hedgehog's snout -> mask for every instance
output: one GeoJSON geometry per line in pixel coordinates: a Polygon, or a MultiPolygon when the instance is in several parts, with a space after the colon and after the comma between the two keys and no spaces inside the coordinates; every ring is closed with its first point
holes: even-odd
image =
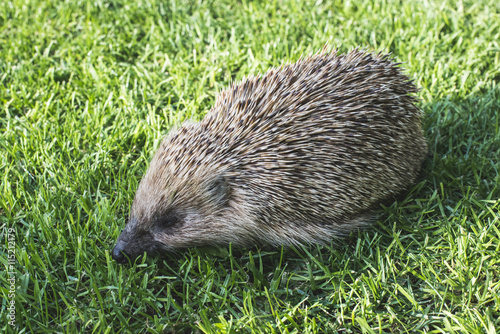
{"type": "Polygon", "coordinates": [[[124,229],[118,238],[116,244],[113,249],[111,253],[113,259],[117,262],[121,264],[125,264],[130,259],[131,261],[135,260],[138,256],[142,255],[145,251],[149,251],[146,246],[151,244],[151,240],[148,239],[149,234],[141,235],[137,233],[137,220],[132,218],[131,218],[126,225],[124,229]]]}
{"type": "Polygon", "coordinates": [[[117,262],[121,264],[122,264],[126,263],[128,255],[126,254],[125,247],[125,243],[122,241],[118,241],[112,251],[112,258],[117,262]]]}

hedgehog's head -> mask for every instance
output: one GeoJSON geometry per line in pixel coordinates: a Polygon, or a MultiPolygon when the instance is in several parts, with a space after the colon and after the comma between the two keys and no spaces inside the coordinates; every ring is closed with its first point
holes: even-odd
{"type": "Polygon", "coordinates": [[[227,244],[231,241],[238,241],[238,235],[249,235],[240,229],[250,229],[251,222],[243,222],[247,216],[243,205],[239,205],[241,196],[239,190],[235,188],[230,175],[218,166],[213,164],[214,159],[208,156],[199,141],[184,142],[184,136],[193,139],[193,134],[183,128],[163,141],[155,155],[146,174],[140,182],[131,210],[129,220],[117,241],[112,253],[113,258],[118,262],[123,263],[127,261],[127,257],[133,260],[145,252],[149,254],[159,254],[188,247],[207,245],[227,244]],[[195,149],[196,155],[189,151],[195,149]]]}

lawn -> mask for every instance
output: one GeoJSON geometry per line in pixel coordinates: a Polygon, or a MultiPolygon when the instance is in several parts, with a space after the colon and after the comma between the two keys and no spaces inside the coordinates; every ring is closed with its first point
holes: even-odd
{"type": "Polygon", "coordinates": [[[500,331],[500,10],[499,1],[394,1],[390,0],[314,1],[285,0],[281,1],[83,0],[6,0],[0,2],[0,189],[1,330],[5,333],[325,333],[495,333],[500,331]],[[174,126],[187,119],[200,120],[215,101],[218,92],[232,82],[318,50],[327,42],[345,52],[359,45],[370,50],[391,52],[421,89],[419,104],[425,114],[424,127],[430,150],[418,182],[401,200],[382,209],[382,216],[372,228],[352,235],[339,244],[291,249],[192,249],[160,259],[143,258],[132,266],[117,265],[109,254],[126,221],[135,190],[161,138],[174,126]]]}

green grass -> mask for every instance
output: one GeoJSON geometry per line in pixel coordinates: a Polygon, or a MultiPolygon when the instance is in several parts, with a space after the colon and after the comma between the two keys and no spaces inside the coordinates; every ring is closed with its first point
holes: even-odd
{"type": "Polygon", "coordinates": [[[92,333],[392,333],[495,333],[500,331],[500,63],[500,6],[497,0],[471,1],[291,1],[187,1],[121,0],[0,1],[0,227],[14,229],[16,264],[15,327],[9,326],[8,231],[1,229],[1,329],[7,333],[81,332],[92,333]],[[200,120],[215,100],[217,92],[232,81],[320,49],[327,42],[345,52],[357,46],[392,52],[419,86],[430,152],[420,179],[403,200],[390,206],[372,229],[353,235],[340,245],[294,249],[192,249],[163,260],[149,258],[131,267],[116,265],[109,253],[126,220],[136,187],[161,137],[173,126],[187,119],[200,120]]]}

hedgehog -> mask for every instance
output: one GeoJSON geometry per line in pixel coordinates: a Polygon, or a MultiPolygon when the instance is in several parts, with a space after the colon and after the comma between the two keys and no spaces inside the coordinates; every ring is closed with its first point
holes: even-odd
{"type": "Polygon", "coordinates": [[[112,252],[115,261],[122,263],[144,254],[159,255],[199,246],[223,246],[232,244],[236,247],[271,246],[291,246],[313,244],[328,244],[370,223],[380,210],[381,204],[402,194],[415,182],[427,151],[421,123],[423,113],[417,106],[417,87],[390,55],[357,49],[345,54],[325,48],[320,52],[271,69],[262,75],[250,76],[220,92],[213,107],[199,123],[186,122],[163,139],[138,187],[131,209],[129,219],[112,252]]]}

